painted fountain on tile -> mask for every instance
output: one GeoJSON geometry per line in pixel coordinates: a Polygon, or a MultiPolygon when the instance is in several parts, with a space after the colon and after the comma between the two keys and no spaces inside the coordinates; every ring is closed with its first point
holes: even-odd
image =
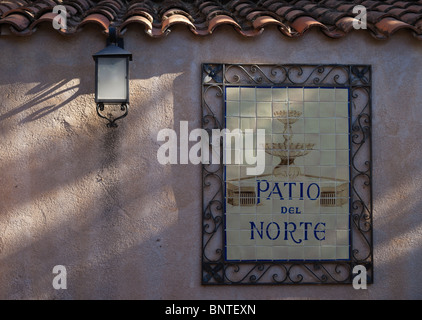
{"type": "Polygon", "coordinates": [[[293,134],[292,129],[292,125],[300,119],[298,118],[302,115],[302,111],[294,110],[283,110],[274,112],[275,119],[283,123],[284,125],[283,135],[284,141],[283,143],[266,143],[265,148],[266,152],[272,155],[280,158],[280,163],[274,168],[273,175],[293,178],[301,174],[300,169],[292,166],[296,158],[307,155],[315,145],[312,143],[293,143],[292,140],[293,134]]]}
{"type": "Polygon", "coordinates": [[[251,129],[265,129],[266,135],[265,149],[266,155],[266,168],[263,174],[256,176],[246,176],[245,166],[234,164],[226,164],[226,259],[230,261],[267,260],[336,260],[349,259],[349,201],[348,88],[288,88],[226,87],[226,127],[232,131],[238,124],[242,130],[251,129]]]}

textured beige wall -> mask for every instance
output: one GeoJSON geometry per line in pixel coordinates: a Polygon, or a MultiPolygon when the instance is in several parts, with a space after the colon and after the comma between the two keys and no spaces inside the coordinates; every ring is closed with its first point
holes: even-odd
{"type": "Polygon", "coordinates": [[[131,27],[125,36],[126,48],[135,55],[131,67],[131,111],[117,129],[110,129],[97,117],[93,100],[94,76],[92,54],[104,47],[105,38],[92,26],[72,38],[62,37],[45,26],[28,38],[0,37],[0,299],[239,299],[328,298],[361,299],[422,298],[422,203],[420,193],[422,186],[422,74],[418,69],[422,64],[422,45],[407,34],[397,34],[388,42],[379,42],[362,32],[356,32],[340,40],[330,40],[313,30],[300,40],[285,39],[276,29],[266,30],[258,39],[243,39],[229,27],[221,27],[211,37],[197,38],[179,26],[165,39],[149,39],[140,28],[131,27]],[[191,128],[200,127],[200,66],[201,62],[310,63],[373,64],[373,168],[375,283],[366,290],[354,290],[351,286],[213,287],[201,286],[201,167],[192,165],[161,166],[156,159],[158,130],[165,128],[178,128],[180,120],[188,120],[191,128]],[[68,290],[54,290],[52,269],[57,264],[65,265],[68,272],[68,290]]]}

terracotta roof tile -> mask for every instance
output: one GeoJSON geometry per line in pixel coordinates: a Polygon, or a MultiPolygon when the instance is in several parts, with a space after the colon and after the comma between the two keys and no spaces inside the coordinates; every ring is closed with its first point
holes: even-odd
{"type": "Polygon", "coordinates": [[[369,23],[373,25],[380,21],[382,19],[386,17],[392,16],[389,14],[384,12],[376,11],[372,11],[367,13],[367,23],[369,23]]]}
{"type": "Polygon", "coordinates": [[[413,30],[416,29],[412,26],[402,21],[397,20],[393,18],[388,17],[383,19],[375,25],[377,29],[387,35],[392,34],[399,30],[404,28],[413,30]]]}
{"type": "Polygon", "coordinates": [[[89,23],[93,23],[98,25],[102,28],[103,28],[105,33],[108,33],[108,29],[110,25],[110,20],[105,16],[102,14],[94,13],[89,15],[85,18],[83,20],[78,26],[78,28],[82,27],[84,25],[89,23]]]}
{"type": "Polygon", "coordinates": [[[29,18],[22,14],[16,14],[11,14],[0,20],[0,25],[8,24],[10,25],[18,31],[25,31],[25,29],[29,26],[31,22],[29,18]]]}
{"type": "Polygon", "coordinates": [[[395,1],[395,6],[399,7],[404,8],[410,5],[409,4],[407,1],[397,1],[396,3],[395,1]]]}
{"type": "Polygon", "coordinates": [[[419,20],[419,21],[415,23],[415,28],[420,30],[421,32],[422,30],[422,19],[419,20]]]}
{"type": "Polygon", "coordinates": [[[279,21],[270,16],[258,16],[253,22],[253,27],[256,29],[263,29],[265,26],[270,25],[275,25],[286,28],[285,27],[285,25],[279,21]]]}
{"type": "Polygon", "coordinates": [[[401,19],[401,21],[406,22],[406,23],[411,25],[415,25],[415,24],[418,20],[422,18],[421,15],[414,13],[406,13],[400,17],[401,19]]]}
{"type": "Polygon", "coordinates": [[[340,5],[335,9],[339,12],[345,12],[352,13],[353,11],[353,7],[356,5],[348,3],[345,3],[340,5]]]}
{"type": "Polygon", "coordinates": [[[331,11],[327,11],[322,15],[317,20],[327,26],[334,25],[335,25],[337,21],[346,16],[354,16],[349,13],[345,12],[331,11]]]}
{"type": "Polygon", "coordinates": [[[36,26],[37,25],[43,22],[47,22],[51,23],[54,19],[56,16],[56,14],[51,12],[48,12],[44,14],[37,19],[31,24],[30,29],[34,29],[36,26]]]}
{"type": "Polygon", "coordinates": [[[179,24],[183,24],[186,25],[192,29],[196,29],[195,25],[184,15],[180,14],[175,14],[168,16],[168,18],[163,21],[162,26],[163,33],[166,33],[166,30],[170,28],[173,25],[179,24]]]}
{"type": "Polygon", "coordinates": [[[147,33],[151,33],[153,27],[152,24],[152,19],[148,19],[150,18],[143,16],[145,15],[133,15],[126,19],[125,20],[121,26],[123,28],[127,27],[125,26],[132,23],[138,23],[144,26],[145,26],[146,30],[147,33]]]}
{"type": "Polygon", "coordinates": [[[354,18],[350,17],[343,17],[336,22],[336,27],[342,31],[342,32],[347,33],[351,32],[354,29],[353,24],[354,18]]]}
{"type": "Polygon", "coordinates": [[[57,4],[66,6],[68,27],[57,31],[66,34],[75,34],[89,24],[98,25],[103,32],[107,33],[110,26],[115,26],[120,33],[127,28],[141,28],[152,37],[162,37],[169,33],[174,26],[183,25],[194,34],[200,36],[210,35],[223,25],[233,27],[241,36],[252,37],[259,35],[268,27],[277,27],[284,36],[291,37],[300,37],[310,29],[315,28],[327,36],[333,38],[341,38],[354,31],[353,25],[354,17],[353,9],[357,4],[365,6],[367,12],[368,32],[378,39],[387,39],[399,30],[407,30],[418,39],[422,39],[422,1],[388,0],[384,1],[368,0],[357,0],[353,2],[344,0],[263,0],[259,1],[243,0],[48,0],[0,0],[0,31],[7,27],[13,34],[30,35],[41,25],[53,28],[52,22],[55,16],[53,9],[57,4]]]}
{"type": "Polygon", "coordinates": [[[219,26],[226,24],[232,25],[237,28],[240,29],[241,29],[240,25],[231,17],[222,15],[218,15],[209,21],[208,32],[211,33],[219,26]]]}
{"type": "Polygon", "coordinates": [[[299,34],[302,34],[308,30],[309,28],[314,27],[327,28],[324,25],[311,17],[305,16],[307,17],[300,17],[295,20],[291,25],[299,34]]]}
{"type": "Polygon", "coordinates": [[[278,15],[282,17],[286,15],[288,13],[292,11],[296,10],[294,6],[289,5],[285,5],[278,8],[276,8],[278,9],[274,12],[278,15]]]}
{"type": "Polygon", "coordinates": [[[422,11],[422,5],[410,5],[412,6],[408,6],[407,9],[410,12],[421,13],[422,11]]]}
{"type": "Polygon", "coordinates": [[[330,8],[324,7],[318,7],[313,10],[312,11],[311,13],[314,18],[318,18],[323,15],[327,13],[328,12],[330,12],[330,8]]]}

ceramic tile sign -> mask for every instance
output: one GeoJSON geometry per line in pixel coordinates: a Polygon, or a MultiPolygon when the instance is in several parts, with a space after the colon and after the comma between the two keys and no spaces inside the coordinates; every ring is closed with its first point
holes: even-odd
{"type": "MultiPolygon", "coordinates": [[[[301,261],[348,260],[350,256],[349,203],[350,189],[349,114],[349,88],[297,87],[237,87],[225,87],[225,122],[227,130],[240,129],[242,133],[247,129],[265,129],[265,169],[263,173],[255,176],[248,175],[244,162],[225,164],[225,258],[229,261],[301,261]]],[[[237,152],[236,147],[225,152],[237,152]]],[[[254,149],[257,142],[254,138],[254,149]]]]}

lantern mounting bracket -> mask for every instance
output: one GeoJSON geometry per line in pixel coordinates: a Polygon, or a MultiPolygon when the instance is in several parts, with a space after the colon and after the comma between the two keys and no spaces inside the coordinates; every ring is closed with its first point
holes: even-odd
{"type": "Polygon", "coordinates": [[[98,116],[108,121],[107,126],[107,127],[111,128],[114,127],[118,127],[118,125],[114,122],[116,121],[123,118],[127,116],[128,112],[128,104],[126,103],[121,103],[120,107],[120,111],[123,113],[121,115],[117,117],[113,117],[111,113],[105,114],[101,114],[104,110],[104,103],[100,102],[99,102],[96,109],[98,116]]]}
{"type": "Polygon", "coordinates": [[[124,49],[124,39],[120,37],[118,37],[117,33],[117,29],[114,27],[109,27],[108,33],[109,35],[106,41],[106,45],[108,46],[112,44],[113,44],[123,49],[124,49]]]}

